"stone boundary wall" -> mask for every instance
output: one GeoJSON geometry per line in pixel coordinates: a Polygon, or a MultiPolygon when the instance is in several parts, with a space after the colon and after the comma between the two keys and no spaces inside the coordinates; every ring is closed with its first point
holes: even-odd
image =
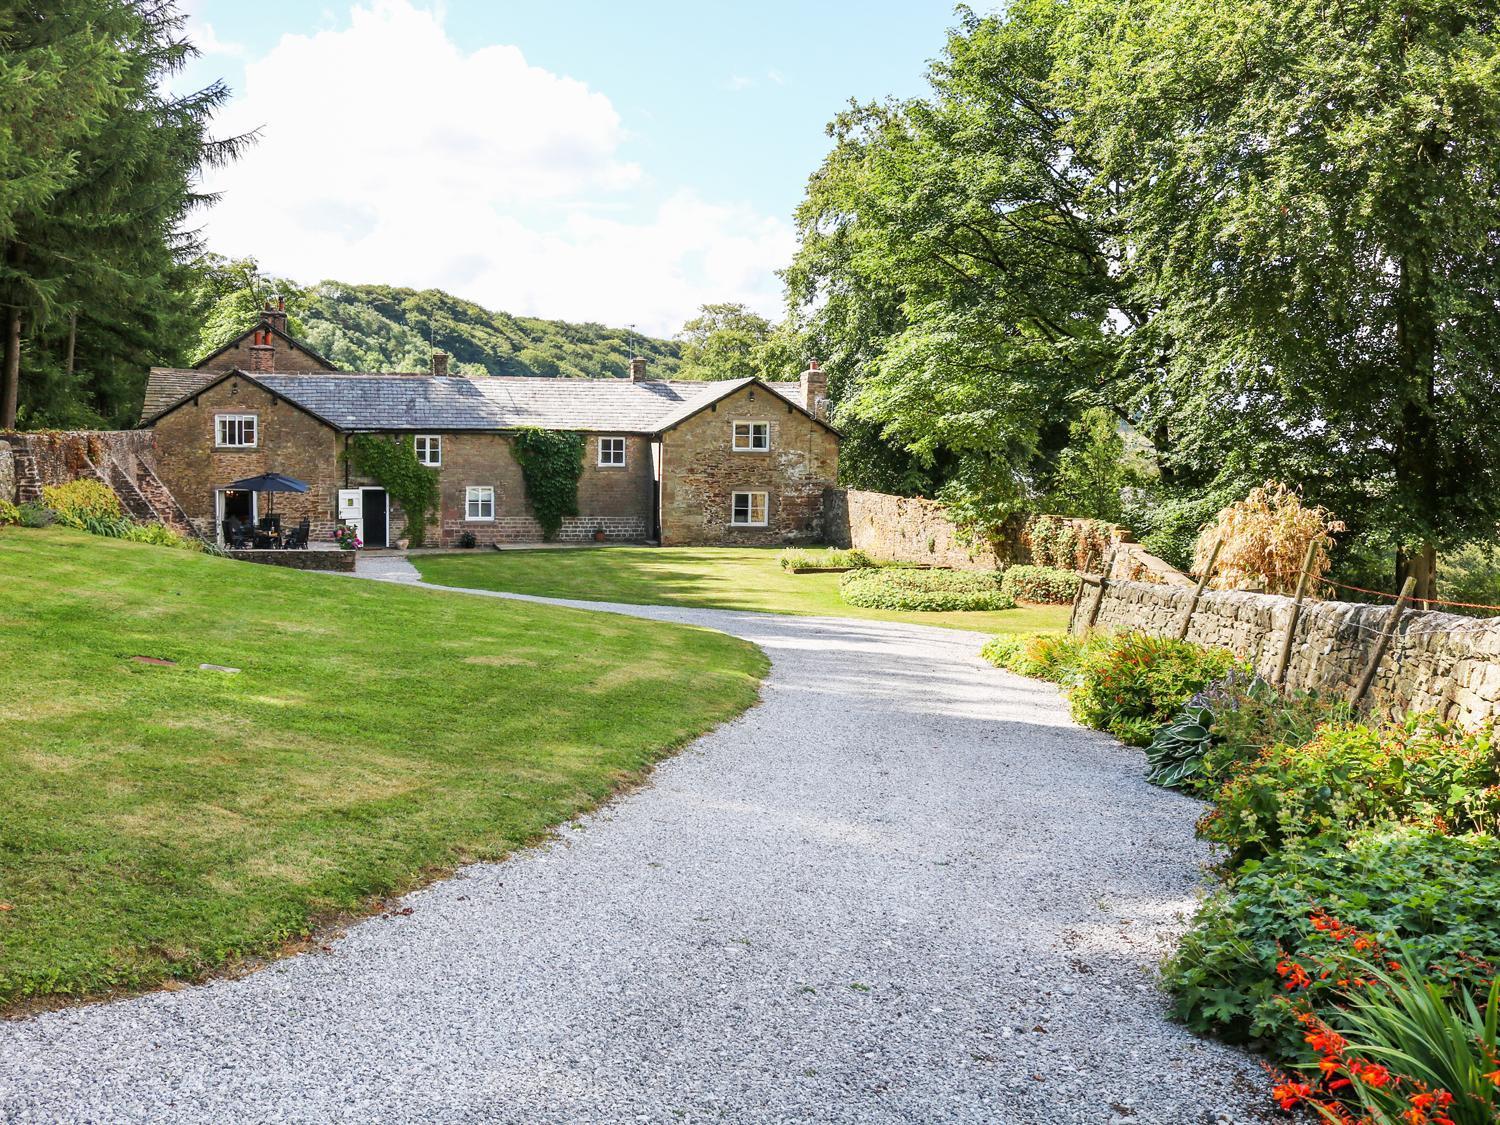
{"type": "Polygon", "coordinates": [[[1022,560],[1025,556],[1019,540],[1019,528],[1010,529],[1002,540],[993,544],[964,544],[944,505],[934,501],[851,489],[827,488],[823,497],[824,539],[828,546],[860,549],[880,560],[923,563],[963,570],[994,570],[1022,560]]]}
{"type": "Polygon", "coordinates": [[[0,498],[19,503],[40,501],[43,488],[81,479],[99,480],[116,492],[127,515],[140,522],[160,522],[192,537],[200,534],[156,473],[154,432],[144,430],[119,431],[0,431],[0,498]]]}
{"type": "MultiPolygon", "coordinates": [[[[1373,713],[1390,718],[1427,710],[1472,729],[1500,719],[1500,619],[1481,619],[1433,611],[1408,611],[1380,666],[1368,702],[1373,713]]],[[[1356,688],[1392,606],[1305,601],[1294,641],[1286,684],[1290,690],[1312,690],[1349,697],[1356,688]]],[[[1256,593],[1209,591],[1202,596],[1188,633],[1190,642],[1229,649],[1252,662],[1259,675],[1269,678],[1274,674],[1292,605],[1291,597],[1256,593]]],[[[1175,635],[1193,593],[1189,588],[1131,582],[1110,583],[1095,624],[1101,629],[1138,631],[1157,636],[1175,635]]],[[[1071,628],[1080,632],[1097,594],[1087,586],[1074,612],[1071,628]]]]}

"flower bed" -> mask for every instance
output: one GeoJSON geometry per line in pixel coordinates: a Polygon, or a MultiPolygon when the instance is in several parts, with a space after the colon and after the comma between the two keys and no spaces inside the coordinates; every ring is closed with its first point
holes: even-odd
{"type": "Polygon", "coordinates": [[[1280,1108],[1351,1125],[1495,1125],[1500,1098],[1500,839],[1500,758],[1489,734],[1461,732],[1424,715],[1388,725],[1360,722],[1347,703],[1305,694],[1285,696],[1222,653],[1127,634],[1070,638],[996,638],[984,648],[985,657],[1005,669],[1058,682],[1068,693],[1075,718],[1139,744],[1149,740],[1148,773],[1155,782],[1206,796],[1215,804],[1199,821],[1199,833],[1216,847],[1224,885],[1205,902],[1164,974],[1178,1015],[1195,1029],[1258,1046],[1284,1069],[1276,1070],[1271,1094],[1280,1108]]]}
{"type": "Polygon", "coordinates": [[[778,563],[782,569],[797,573],[820,572],[841,572],[877,566],[876,562],[863,551],[856,549],[829,549],[817,550],[801,548],[790,548],[779,552],[778,563]]]}

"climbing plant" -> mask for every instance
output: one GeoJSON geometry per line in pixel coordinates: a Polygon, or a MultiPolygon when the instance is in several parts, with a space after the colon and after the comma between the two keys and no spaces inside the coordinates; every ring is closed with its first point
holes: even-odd
{"type": "Polygon", "coordinates": [[[578,515],[577,496],[578,483],[582,471],[585,440],[581,433],[527,428],[518,431],[513,438],[513,453],[521,468],[528,498],[546,540],[555,539],[564,517],[578,515]]]}
{"type": "Polygon", "coordinates": [[[407,532],[411,547],[423,546],[429,514],[437,511],[439,499],[437,474],[417,461],[413,440],[408,437],[389,438],[370,434],[360,434],[352,436],[346,447],[346,457],[356,471],[375,480],[405,512],[407,519],[407,532]]]}

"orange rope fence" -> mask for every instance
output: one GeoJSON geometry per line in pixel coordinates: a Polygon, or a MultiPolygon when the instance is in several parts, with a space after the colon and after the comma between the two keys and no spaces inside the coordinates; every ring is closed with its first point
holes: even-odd
{"type": "MultiPolygon", "coordinates": [[[[1435,599],[1412,599],[1430,605],[1500,611],[1500,605],[1492,605],[1435,599]]],[[[1398,596],[1394,594],[1336,582],[1325,577],[1317,580],[1329,586],[1379,597],[1395,601],[1398,596]]]]}

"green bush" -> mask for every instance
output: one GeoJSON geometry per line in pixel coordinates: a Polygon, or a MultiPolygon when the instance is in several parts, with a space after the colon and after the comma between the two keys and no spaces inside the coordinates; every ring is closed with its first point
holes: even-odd
{"type": "Polygon", "coordinates": [[[812,550],[800,548],[790,548],[779,553],[778,562],[783,570],[810,569],[855,569],[873,567],[877,565],[866,553],[858,549],[830,549],[812,550]]]}
{"type": "Polygon", "coordinates": [[[1343,836],[1365,826],[1389,822],[1432,825],[1448,831],[1500,831],[1500,759],[1488,733],[1462,733],[1427,716],[1379,727],[1345,723],[1326,725],[1303,746],[1275,745],[1233,772],[1216,795],[1216,808],[1200,820],[1199,832],[1224,852],[1226,869],[1270,854],[1294,841],[1334,833],[1343,836]]]}
{"type": "Polygon", "coordinates": [[[997,572],[967,572],[889,568],[866,568],[845,573],[840,583],[840,596],[847,604],[868,608],[923,611],[1000,610],[1014,608],[1014,600],[1001,589],[997,572]]]}
{"type": "Polygon", "coordinates": [[[1346,702],[1305,692],[1284,696],[1264,679],[1236,670],[1192,697],[1173,720],[1158,730],[1147,750],[1150,781],[1196,794],[1215,789],[1235,766],[1257,758],[1268,746],[1280,743],[1296,747],[1310,741],[1323,723],[1352,721],[1355,710],[1346,702]]]}
{"type": "Polygon", "coordinates": [[[1120,633],[1085,651],[1077,667],[1076,684],[1069,695],[1073,717],[1085,725],[1109,732],[1127,744],[1141,746],[1149,744],[1157,729],[1171,719],[1192,695],[1238,666],[1232,653],[1171,639],[1135,633],[1120,633]]]}
{"type": "Polygon", "coordinates": [[[992,638],[981,650],[981,655],[992,664],[1020,675],[1065,684],[1069,682],[1083,652],[1101,643],[1098,636],[1087,641],[1068,635],[1048,633],[1033,633],[1018,636],[1004,635],[992,638]]]}
{"type": "Polygon", "coordinates": [[[1012,566],[1004,572],[1001,584],[1003,590],[1016,600],[1047,604],[1067,604],[1073,601],[1081,582],[1079,575],[1071,571],[1039,566],[1012,566]]]}
{"type": "Polygon", "coordinates": [[[38,528],[50,526],[57,522],[56,514],[49,508],[42,504],[31,502],[19,505],[18,510],[18,521],[21,526],[29,528],[38,528]]]}
{"type": "MultiPolygon", "coordinates": [[[[1400,944],[1438,979],[1471,982],[1480,970],[1475,961],[1500,961],[1500,841],[1487,834],[1449,836],[1429,829],[1368,829],[1348,841],[1327,837],[1243,866],[1232,884],[1209,897],[1163,973],[1178,1016],[1197,1032],[1214,1032],[1234,1041],[1268,1039],[1282,1058],[1296,1058],[1303,1049],[1291,1006],[1281,999],[1276,966],[1287,953],[1313,958],[1334,953],[1332,938],[1313,926],[1310,915],[1317,907],[1348,925],[1373,934],[1388,945],[1400,944]]],[[[1319,1008],[1342,1000],[1338,978],[1315,975],[1307,998],[1319,1008]]]]}
{"type": "Polygon", "coordinates": [[[0,499],[0,526],[15,525],[21,523],[21,513],[17,505],[8,500],[0,499]]]}
{"type": "Polygon", "coordinates": [[[191,551],[201,551],[204,547],[200,540],[185,536],[168,526],[160,523],[136,523],[129,526],[124,536],[129,541],[191,551]]]}
{"type": "Polygon", "coordinates": [[[43,503],[56,514],[57,522],[76,529],[86,530],[83,521],[87,518],[104,520],[124,518],[118,495],[106,485],[99,481],[80,479],[43,488],[43,503]]]}

